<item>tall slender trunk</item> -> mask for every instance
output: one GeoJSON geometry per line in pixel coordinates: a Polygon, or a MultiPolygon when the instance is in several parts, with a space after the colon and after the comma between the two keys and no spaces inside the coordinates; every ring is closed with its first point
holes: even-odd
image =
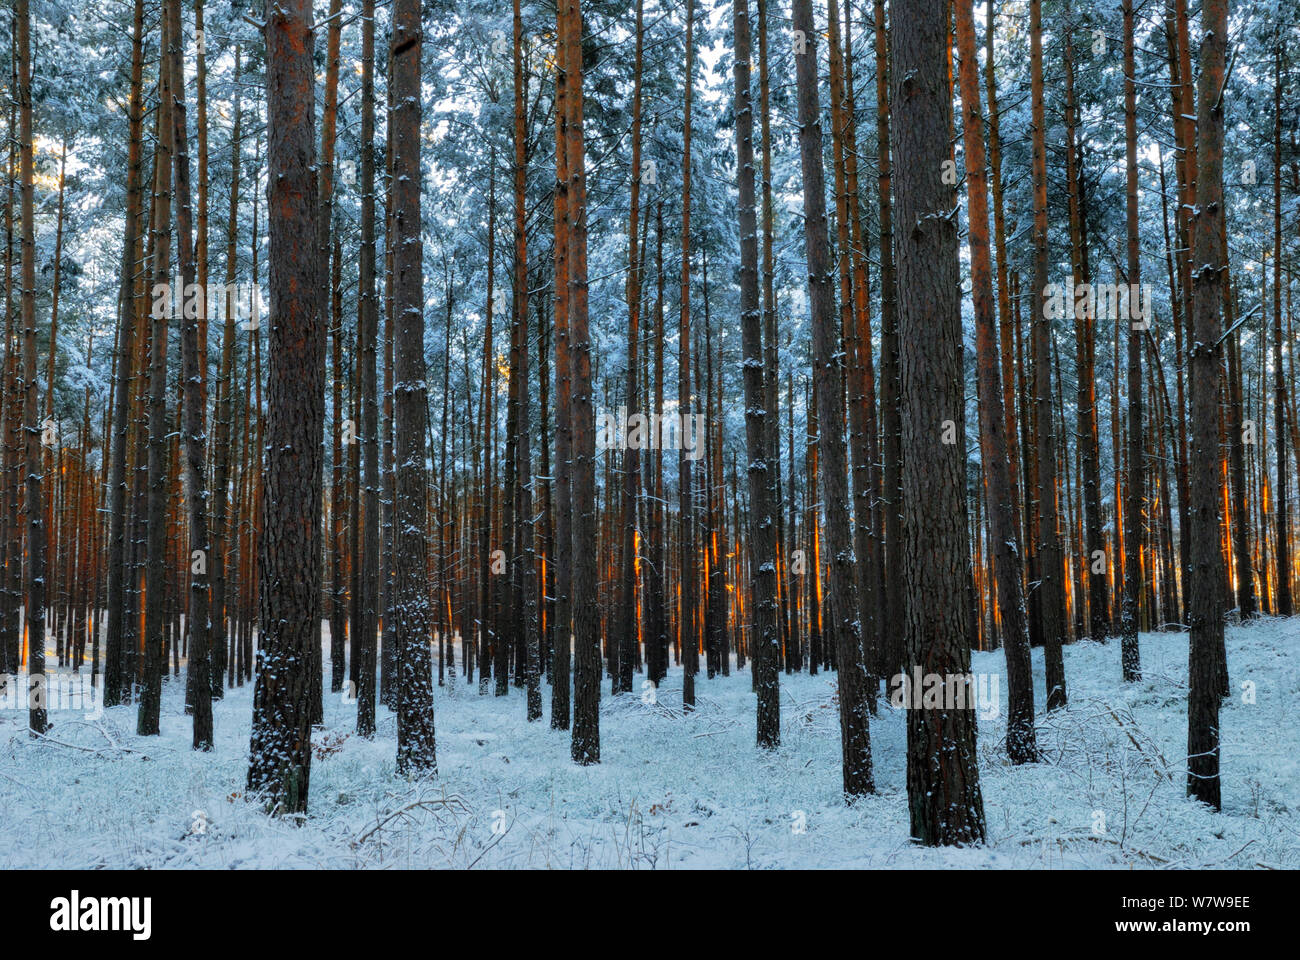
{"type": "Polygon", "coordinates": [[[899,390],[898,290],[895,272],[892,194],[891,190],[890,73],[884,0],[872,0],[875,36],[880,274],[881,302],[881,374],[880,401],[882,425],[884,470],[882,500],[885,551],[883,613],[880,626],[882,642],[882,674],[888,677],[901,670],[905,659],[904,647],[906,595],[902,575],[902,473],[901,412],[899,390]]]}
{"type": "MultiPolygon", "coordinates": [[[[758,22],[761,160],[762,258],[762,292],[764,371],[764,408],[769,414],[765,420],[765,428],[769,433],[766,459],[769,480],[772,490],[770,502],[775,519],[778,580],[777,585],[777,618],[783,647],[791,647],[791,608],[788,595],[789,557],[785,549],[786,537],[782,499],[780,426],[778,393],[779,361],[777,338],[777,307],[775,285],[775,209],[772,186],[772,146],[770,92],[768,57],[767,0],[757,0],[758,22]]],[[[796,666],[799,662],[797,642],[793,647],[796,666]]]]}
{"type": "MultiPolygon", "coordinates": [[[[165,611],[167,479],[166,474],[167,438],[170,431],[167,416],[168,323],[173,313],[174,302],[170,271],[172,174],[175,131],[171,121],[171,71],[168,56],[160,63],[159,102],[156,116],[157,130],[152,231],[154,283],[151,296],[150,365],[147,406],[148,425],[146,519],[145,550],[143,660],[137,727],[137,735],[158,735],[159,725],[164,619],[165,611]]],[[[163,18],[161,49],[168,50],[170,23],[163,18]]]]}
{"type": "MultiPolygon", "coordinates": [[[[45,601],[44,588],[46,543],[45,539],[40,412],[38,392],[37,340],[35,310],[36,305],[32,93],[33,68],[30,46],[30,16],[28,0],[16,0],[17,90],[19,113],[19,136],[21,219],[20,321],[23,334],[23,374],[24,378],[22,420],[25,432],[27,540],[27,575],[25,613],[28,642],[28,677],[45,679],[45,601]]],[[[44,695],[29,698],[29,728],[34,735],[44,735],[48,725],[44,695]]]]}
{"type": "Polygon", "coordinates": [[[1042,51],[1041,0],[1030,0],[1031,93],[1032,97],[1034,230],[1033,349],[1036,388],[1035,393],[1037,448],[1038,575],[1038,600],[1042,621],[1047,695],[1046,710],[1064,706],[1067,700],[1062,649],[1067,631],[1063,586],[1064,565],[1057,507],[1057,455],[1053,416],[1053,391],[1051,369],[1052,324],[1048,316],[1048,255],[1046,139],[1042,51]]]}
{"type": "MultiPolygon", "coordinates": [[[[1092,640],[1105,641],[1109,626],[1109,600],[1107,584],[1105,543],[1101,517],[1099,452],[1095,371],[1095,337],[1093,309],[1086,309],[1081,317],[1073,309],[1076,339],[1076,429],[1081,499],[1082,526],[1081,589],[1075,603],[1080,622],[1085,599],[1088,610],[1087,631],[1092,640]]],[[[1072,276],[1076,284],[1090,283],[1086,213],[1082,167],[1084,150],[1076,132],[1079,110],[1075,94],[1073,45],[1069,36],[1073,23],[1068,2],[1065,9],[1066,156],[1067,180],[1072,256],[1072,276]]]]}
{"type": "MultiPolygon", "coordinates": [[[[206,292],[197,311],[191,310],[188,298],[181,320],[181,348],[184,484],[189,541],[190,594],[187,609],[188,646],[187,699],[193,710],[193,749],[210,750],[213,743],[213,720],[211,702],[211,669],[209,657],[209,591],[208,566],[210,550],[206,482],[206,385],[202,355],[206,353],[206,343],[199,343],[200,319],[206,320],[206,292]]],[[[174,128],[175,200],[178,259],[181,278],[188,292],[196,282],[196,271],[184,76],[181,0],[167,0],[169,46],[165,55],[170,60],[172,105],[171,116],[174,128]]]]}
{"type": "Polygon", "coordinates": [[[489,202],[488,225],[487,303],[485,312],[484,341],[482,427],[481,445],[484,452],[480,537],[480,616],[478,650],[480,695],[486,695],[491,669],[490,649],[497,641],[496,625],[492,612],[496,592],[494,584],[497,573],[492,562],[492,544],[494,489],[493,459],[495,432],[494,400],[495,396],[495,356],[493,348],[493,331],[495,298],[495,236],[496,232],[495,177],[495,148],[489,151],[489,202]]]}
{"type": "MultiPolygon", "coordinates": [[[[1223,207],[1222,155],[1224,122],[1223,94],[1228,18],[1228,0],[1205,0],[1203,8],[1197,119],[1197,207],[1194,220],[1193,325],[1188,363],[1191,394],[1191,462],[1208,466],[1220,463],[1218,440],[1220,311],[1224,264],[1220,236],[1223,207]]],[[[1188,715],[1188,795],[1220,810],[1218,648],[1223,642],[1222,595],[1222,558],[1219,539],[1219,512],[1222,501],[1222,478],[1218,468],[1190,471],[1189,589],[1187,593],[1190,633],[1188,715]]]]}
{"type": "Polygon", "coordinates": [[[780,744],[779,664],[780,644],[776,616],[776,526],[769,473],[780,468],[767,459],[771,451],[769,419],[776,420],[776,411],[766,407],[763,358],[762,319],[760,315],[751,79],[751,33],[747,0],[733,0],[736,141],[739,178],[739,206],[741,313],[750,518],[749,527],[753,628],[751,633],[757,703],[756,726],[758,746],[773,749],[780,744]]]}
{"type": "Polygon", "coordinates": [[[998,328],[993,287],[989,237],[987,185],[972,0],[957,0],[955,9],[968,199],[972,284],[975,317],[981,451],[996,595],[1007,667],[1008,697],[1007,753],[1014,764],[1037,760],[1032,673],[1022,583],[1022,571],[1010,467],[1010,438],[1006,430],[998,350],[998,328]]]}
{"type": "Polygon", "coordinates": [[[529,303],[526,219],[526,145],[523,34],[520,0],[513,0],[514,142],[515,255],[514,300],[516,323],[519,330],[519,354],[517,364],[518,389],[516,419],[516,444],[518,499],[517,513],[518,541],[515,560],[520,591],[516,616],[522,618],[520,633],[524,648],[527,691],[526,704],[527,718],[530,722],[542,718],[540,682],[540,639],[538,631],[532,477],[529,387],[528,310],[529,303]]]}
{"type": "Polygon", "coordinates": [[[132,383],[143,373],[135,367],[136,288],[142,253],[139,234],[142,198],[142,149],[143,0],[136,0],[133,13],[131,79],[128,101],[128,148],[123,250],[117,305],[118,345],[113,401],[113,429],[108,477],[108,540],[107,631],[105,642],[104,697],[107,707],[124,703],[123,686],[129,687],[132,678],[125,673],[124,640],[130,545],[127,536],[128,439],[130,427],[132,383]]]}
{"type": "Polygon", "coordinates": [[[556,601],[555,605],[556,639],[552,667],[551,728],[561,730],[570,729],[571,702],[570,669],[572,650],[571,584],[572,528],[572,498],[571,361],[569,349],[569,227],[567,143],[568,97],[566,30],[569,3],[562,0],[557,5],[555,182],[553,196],[554,226],[554,299],[556,390],[555,468],[556,528],[556,601]]]}
{"type": "Polygon", "coordinates": [[[817,386],[818,437],[821,507],[826,517],[826,533],[831,561],[828,578],[831,619],[829,627],[837,661],[844,794],[850,797],[875,790],[870,747],[867,673],[863,663],[851,528],[848,508],[847,465],[844,434],[843,357],[839,344],[825,206],[821,119],[817,81],[816,36],[811,0],[793,0],[793,27],[805,46],[795,54],[804,214],[804,235],[813,335],[813,373],[817,386]]]}
{"type": "MultiPolygon", "coordinates": [[[[1128,338],[1128,455],[1129,461],[1124,552],[1124,597],[1121,622],[1121,657],[1124,682],[1135,682],[1141,678],[1138,621],[1140,580],[1141,518],[1145,500],[1143,457],[1144,446],[1140,324],[1134,324],[1130,316],[1128,338]]],[[[1126,186],[1127,280],[1132,285],[1141,284],[1138,194],[1134,36],[1132,0],[1123,0],[1124,35],[1126,186]]]]}
{"type": "Polygon", "coordinates": [[[342,688],[346,619],[342,570],[344,526],[339,517],[340,507],[346,512],[346,494],[344,489],[342,418],[342,342],[341,292],[334,280],[342,272],[337,257],[331,267],[331,254],[335,201],[335,145],[336,141],[342,19],[342,0],[330,0],[326,55],[326,73],[321,136],[319,246],[322,275],[329,283],[333,410],[332,464],[328,537],[322,537],[322,549],[328,548],[330,556],[330,600],[328,612],[330,627],[331,692],[339,692],[342,688]]]}
{"type": "MultiPolygon", "coordinates": [[[[228,663],[227,574],[231,537],[229,499],[233,405],[234,367],[236,347],[236,305],[233,294],[237,271],[236,257],[238,233],[240,158],[242,127],[242,98],[237,91],[234,96],[230,157],[231,173],[230,199],[225,258],[225,279],[227,295],[225,306],[215,414],[216,426],[213,485],[214,499],[212,534],[213,549],[212,564],[212,697],[220,700],[224,694],[224,676],[228,663]]],[[[240,71],[241,46],[236,45],[234,53],[234,77],[237,84],[240,71]]]]}
{"type": "Polygon", "coordinates": [[[588,318],[587,229],[587,195],[583,130],[582,17],[580,0],[564,0],[567,6],[564,36],[566,75],[566,160],[569,174],[568,211],[569,350],[572,368],[571,418],[572,434],[572,608],[575,650],[574,693],[571,752],[574,762],[584,765],[600,761],[599,708],[601,670],[600,625],[596,559],[597,547],[595,468],[595,439],[591,376],[591,347],[588,318]]]}
{"type": "MultiPolygon", "coordinates": [[[[648,508],[648,559],[646,575],[647,619],[646,641],[648,681],[656,687],[666,675],[668,663],[668,635],[665,593],[666,563],[664,528],[665,521],[662,452],[657,442],[652,445],[649,467],[653,474],[653,481],[647,483],[650,493],[648,508]]],[[[656,204],[656,295],[654,311],[654,346],[650,414],[662,418],[663,398],[663,352],[666,335],[664,309],[665,277],[663,267],[663,199],[661,195],[656,204]]]]}
{"type": "MultiPolygon", "coordinates": [[[[686,18],[686,68],[683,121],[680,316],[678,343],[678,415],[685,418],[691,411],[690,360],[690,337],[691,185],[692,163],[691,149],[694,54],[694,37],[695,1],[687,0],[686,18]]],[[[692,464],[683,445],[679,455],[679,509],[680,611],[678,631],[680,655],[683,667],[683,708],[688,712],[695,708],[695,675],[698,671],[697,562],[693,511],[692,464]]]]}
{"type": "MultiPolygon", "coordinates": [[[[639,381],[638,348],[640,335],[641,275],[637,235],[640,213],[642,106],[643,0],[637,0],[635,38],[632,145],[632,175],[628,235],[629,239],[626,296],[628,308],[626,403],[629,411],[641,412],[639,381]]],[[[639,566],[639,526],[637,522],[641,483],[639,448],[629,443],[623,452],[623,551],[622,590],[619,607],[620,617],[617,640],[619,646],[618,671],[614,684],[614,692],[630,692],[637,647],[637,585],[639,566]]]]}
{"type": "Polygon", "coordinates": [[[393,142],[392,167],[393,234],[389,245],[393,253],[394,382],[393,389],[395,465],[392,598],[396,655],[397,771],[410,777],[436,771],[429,597],[427,587],[427,372],[425,356],[422,273],[420,127],[421,113],[420,68],[423,37],[420,0],[395,0],[393,9],[390,87],[394,106],[390,121],[393,142]]]}
{"type": "Polygon", "coordinates": [[[882,671],[880,606],[884,593],[884,575],[881,563],[883,527],[877,406],[867,262],[865,213],[860,202],[855,85],[853,68],[852,5],[844,0],[844,88],[846,208],[849,219],[853,281],[853,346],[849,365],[850,426],[855,439],[851,446],[854,483],[855,550],[858,554],[860,577],[859,601],[864,654],[872,696],[870,703],[875,710],[876,675],[882,671]]]}
{"type": "Polygon", "coordinates": [[[1282,51],[1280,41],[1275,50],[1273,183],[1274,223],[1272,252],[1273,266],[1273,294],[1272,298],[1274,390],[1274,447],[1277,479],[1274,493],[1276,516],[1275,522],[1277,581],[1277,615],[1285,617],[1292,615],[1291,567],[1292,563],[1289,535],[1289,508],[1290,486],[1286,439],[1287,378],[1282,356],[1281,254],[1282,244],[1281,219],[1281,153],[1282,51]]]}
{"type": "Polygon", "coordinates": [[[358,428],[361,466],[357,537],[361,552],[354,557],[356,589],[352,599],[351,655],[356,674],[357,734],[366,739],[375,734],[377,633],[379,613],[380,543],[379,417],[377,387],[378,295],[376,284],[375,115],[374,64],[375,49],[374,0],[364,0],[362,22],[361,183],[361,239],[359,258],[357,373],[360,413],[358,428]]]}

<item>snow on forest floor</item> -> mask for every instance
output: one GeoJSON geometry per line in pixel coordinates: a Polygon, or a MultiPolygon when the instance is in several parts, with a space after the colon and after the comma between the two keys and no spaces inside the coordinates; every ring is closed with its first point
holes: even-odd
{"type": "Polygon", "coordinates": [[[378,735],[371,743],[353,736],[356,706],[330,695],[311,768],[309,817],[302,826],[266,817],[243,797],[251,718],[251,684],[232,691],[214,708],[218,745],[210,755],[190,750],[191,721],[181,714],[182,684],[175,678],[165,684],[161,738],[135,736],[135,706],[114,707],[95,720],[75,711],[52,711],[51,743],[28,737],[25,710],[0,709],[0,868],[311,868],[440,867],[593,868],[958,867],[1039,868],[1300,867],[1300,618],[1229,627],[1226,638],[1234,695],[1222,708],[1224,811],[1219,815],[1185,797],[1187,634],[1142,634],[1143,682],[1122,686],[1118,644],[1075,643],[1064,650],[1070,706],[1044,718],[1042,650],[1033,652],[1041,763],[1014,767],[1003,753],[1006,691],[1003,652],[975,653],[971,670],[997,677],[1003,713],[980,716],[979,767],[988,827],[988,845],[962,849],[926,849],[909,843],[905,775],[906,713],[883,704],[870,729],[878,792],[847,806],[841,796],[840,748],[834,674],[781,676],[782,746],[771,754],[754,747],[754,702],[748,669],[700,683],[695,714],[680,714],[680,671],[673,669],[653,705],[627,695],[601,702],[601,764],[580,768],[569,761],[570,735],[549,728],[549,688],[543,722],[526,723],[524,693],[479,697],[476,687],[436,688],[438,776],[415,784],[394,775],[395,718],[381,706],[378,735]]]}

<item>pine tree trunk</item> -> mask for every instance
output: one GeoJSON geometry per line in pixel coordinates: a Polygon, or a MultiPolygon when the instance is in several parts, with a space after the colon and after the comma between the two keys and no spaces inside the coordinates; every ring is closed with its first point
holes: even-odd
{"type": "MultiPolygon", "coordinates": [[[[1124,552],[1124,596],[1121,624],[1121,657],[1124,682],[1135,682],[1141,679],[1138,621],[1141,536],[1142,525],[1140,521],[1145,500],[1143,458],[1143,410],[1141,358],[1141,338],[1130,317],[1128,337],[1128,453],[1129,462],[1124,552]]],[[[1123,0],[1124,32],[1127,272],[1129,284],[1141,283],[1136,132],[1134,34],[1132,0],[1123,0]]]]}
{"type": "MultiPolygon", "coordinates": [[[[632,174],[628,233],[629,243],[626,300],[628,307],[626,404],[629,411],[642,415],[639,388],[638,348],[640,335],[641,279],[637,232],[640,214],[642,111],[643,0],[637,0],[635,35],[632,146],[632,174]]],[[[612,692],[631,692],[634,664],[637,648],[637,597],[639,530],[637,520],[640,495],[640,449],[630,442],[623,452],[623,474],[622,589],[619,606],[620,620],[616,641],[619,647],[618,668],[612,692]]]]}
{"type": "Polygon", "coordinates": [[[904,647],[906,595],[902,575],[902,474],[901,413],[899,391],[898,291],[895,270],[892,196],[891,191],[890,73],[884,0],[873,0],[873,13],[875,33],[880,271],[881,305],[881,373],[880,404],[882,415],[884,477],[882,498],[884,541],[885,548],[883,614],[881,621],[882,653],[882,673],[887,679],[902,669],[905,658],[904,647]]]}
{"type": "Polygon", "coordinates": [[[291,815],[306,813],[311,759],[310,647],[316,640],[315,618],[319,593],[320,481],[321,436],[324,419],[323,357],[326,338],[315,231],[319,211],[315,165],[314,97],[312,13],[308,0],[289,0],[267,10],[268,187],[271,325],[263,500],[259,595],[260,663],[255,686],[248,787],[273,812],[291,815]]]}
{"type": "MultiPolygon", "coordinates": [[[[1191,394],[1191,462],[1207,466],[1219,464],[1218,431],[1219,397],[1218,358],[1223,251],[1219,237],[1223,212],[1223,93],[1228,14],[1228,0],[1207,0],[1203,6],[1197,122],[1197,208],[1194,225],[1195,252],[1192,260],[1193,324],[1188,363],[1191,394]]],[[[1218,647],[1223,643],[1222,594],[1222,559],[1219,540],[1219,512],[1222,501],[1222,479],[1218,469],[1191,470],[1189,510],[1191,521],[1189,542],[1190,580],[1187,595],[1190,632],[1188,718],[1188,795],[1220,810],[1218,647]]]]}
{"type": "Polygon", "coordinates": [[[552,673],[551,728],[559,730],[570,730],[571,694],[572,619],[571,615],[572,497],[571,361],[569,347],[569,226],[567,145],[568,97],[566,29],[569,4],[563,0],[557,4],[555,184],[553,201],[554,221],[554,300],[556,389],[555,472],[556,524],[556,601],[555,605],[556,637],[552,673]]]}
{"type": "MultiPolygon", "coordinates": [[[[230,158],[231,180],[225,263],[226,300],[217,388],[213,485],[214,501],[212,532],[213,553],[212,560],[212,697],[222,699],[228,660],[227,574],[231,537],[229,493],[233,407],[233,377],[236,343],[236,306],[231,292],[236,281],[239,195],[240,153],[242,129],[242,98],[237,92],[234,96],[230,158]]],[[[240,45],[235,45],[233,78],[237,81],[240,73],[240,45]]]]}
{"type": "Polygon", "coordinates": [[[524,647],[527,690],[526,707],[528,722],[542,717],[540,682],[540,656],[535,575],[535,532],[531,467],[531,438],[529,392],[528,308],[529,304],[526,226],[526,157],[525,98],[522,25],[520,0],[513,1],[514,132],[515,266],[514,300],[520,347],[517,365],[518,389],[516,422],[518,505],[517,509],[518,539],[515,561],[520,589],[516,616],[522,618],[519,631],[524,647]]]}
{"type": "Polygon", "coordinates": [[[573,716],[571,751],[574,762],[584,765],[600,761],[599,706],[601,672],[601,646],[597,572],[597,548],[594,417],[591,378],[591,347],[588,320],[587,242],[587,204],[583,120],[583,24],[580,0],[564,0],[567,5],[564,38],[566,73],[566,160],[569,174],[568,215],[569,349],[572,367],[571,419],[572,433],[572,610],[575,646],[573,716]]]}
{"type": "Polygon", "coordinates": [[[394,613],[393,634],[396,658],[397,772],[413,777],[436,771],[429,598],[427,588],[427,397],[422,276],[420,128],[421,111],[420,72],[422,37],[420,0],[395,0],[393,11],[390,82],[394,107],[390,120],[393,142],[392,170],[393,231],[393,298],[395,378],[393,389],[395,459],[392,604],[394,613]]]}
{"type": "Polygon", "coordinates": [[[378,636],[381,520],[379,462],[379,418],[377,388],[378,294],[376,287],[376,256],[374,36],[374,0],[366,0],[363,6],[362,27],[361,176],[361,240],[359,258],[357,373],[360,410],[358,430],[361,460],[361,494],[358,500],[358,529],[356,535],[361,551],[354,559],[356,588],[352,600],[351,656],[356,674],[357,734],[364,738],[374,737],[376,706],[376,665],[378,636]]]}
{"type": "MultiPolygon", "coordinates": [[[[171,70],[168,56],[163,58],[160,69],[155,168],[155,193],[152,212],[154,285],[151,292],[150,371],[148,382],[147,500],[144,516],[148,520],[145,541],[143,655],[140,698],[137,719],[137,735],[158,735],[164,638],[167,515],[168,505],[166,468],[167,440],[170,430],[167,415],[168,322],[172,317],[174,302],[170,271],[171,229],[172,154],[174,150],[174,128],[171,121],[171,70]]],[[[170,27],[165,18],[162,28],[161,48],[166,51],[170,27]]]]}
{"type": "Polygon", "coordinates": [[[125,620],[130,574],[129,563],[130,545],[127,535],[128,440],[130,425],[132,385],[142,373],[135,366],[136,345],[134,341],[137,274],[141,267],[139,228],[141,220],[143,21],[143,0],[136,0],[133,13],[131,79],[128,101],[128,153],[123,251],[117,307],[118,333],[117,373],[113,398],[113,424],[108,483],[108,540],[107,631],[105,642],[104,697],[106,707],[125,703],[132,678],[125,671],[124,639],[127,627],[125,620]]]}
{"type": "MultiPolygon", "coordinates": [[[[976,631],[968,595],[969,544],[964,517],[965,468],[963,362],[955,191],[942,181],[943,162],[950,158],[951,102],[950,75],[943,69],[948,33],[946,0],[908,0],[897,7],[892,37],[895,150],[909,161],[897,170],[898,219],[910,227],[898,237],[899,338],[901,343],[900,392],[903,402],[903,559],[907,589],[906,668],[950,678],[968,675],[976,631]]],[[[975,714],[969,702],[924,708],[909,703],[907,779],[912,838],[929,845],[982,842],[986,833],[975,748],[975,714]]]]}
{"type": "Polygon", "coordinates": [[[796,72],[804,214],[804,234],[813,335],[813,377],[817,384],[818,440],[821,506],[826,516],[826,534],[831,562],[828,579],[831,616],[829,627],[837,661],[844,793],[850,797],[874,791],[870,746],[867,674],[863,664],[851,526],[848,509],[847,462],[844,437],[843,358],[839,343],[825,207],[821,120],[817,82],[816,35],[811,0],[793,0],[793,25],[802,46],[796,47],[796,72]]]}
{"type": "Polygon", "coordinates": [[[319,251],[323,278],[329,278],[333,406],[333,449],[330,494],[329,535],[322,538],[323,549],[328,546],[330,557],[330,599],[328,615],[330,626],[330,692],[341,692],[345,657],[346,610],[342,574],[344,527],[339,515],[341,507],[346,512],[346,494],[344,490],[342,403],[342,341],[341,292],[334,278],[342,272],[336,257],[331,268],[331,253],[335,200],[335,145],[336,141],[342,17],[342,0],[330,0],[326,55],[326,73],[321,135],[319,251]]]}
{"type": "MultiPolygon", "coordinates": [[[[678,343],[678,415],[686,418],[692,411],[690,377],[691,345],[690,341],[691,187],[692,161],[691,148],[694,57],[695,0],[687,0],[686,19],[686,67],[683,121],[680,316],[678,343]]],[[[680,655],[683,668],[683,708],[685,712],[693,711],[695,703],[695,675],[698,671],[698,624],[696,595],[697,580],[692,461],[688,457],[683,445],[679,455],[679,510],[680,610],[678,630],[680,655]]]]}
{"type": "Polygon", "coordinates": [[[1057,457],[1055,432],[1053,428],[1053,389],[1051,371],[1051,322],[1047,316],[1048,294],[1048,255],[1046,137],[1042,53],[1041,0],[1030,0],[1031,84],[1033,121],[1034,279],[1033,358],[1035,373],[1036,438],[1037,442],[1038,600],[1043,632],[1047,697],[1046,710],[1064,706],[1067,701],[1062,648],[1067,632],[1063,585],[1064,566],[1057,508],[1057,457]]]}
{"type": "MultiPolygon", "coordinates": [[[[1273,183],[1274,227],[1272,252],[1273,266],[1273,306],[1274,439],[1276,480],[1275,498],[1276,518],[1275,522],[1277,578],[1277,614],[1286,618],[1292,614],[1291,559],[1289,532],[1289,495],[1290,485],[1286,444],[1287,433],[1286,412],[1287,395],[1286,374],[1282,359],[1281,252],[1282,246],[1281,219],[1281,71],[1282,55],[1280,44],[1275,53],[1273,183]]],[[[1203,176],[1204,154],[1198,149],[1203,167],[1197,172],[1203,176]]]]}
{"type": "Polygon", "coordinates": [[[780,644],[776,616],[776,530],[770,473],[780,468],[767,459],[771,450],[769,418],[775,420],[777,411],[766,409],[762,332],[759,296],[758,255],[753,138],[753,112],[751,88],[751,34],[747,0],[733,0],[734,56],[736,134],[739,187],[740,281],[748,488],[750,507],[749,529],[753,628],[751,634],[757,703],[756,726],[758,746],[773,750],[780,744],[780,712],[778,667],[780,644]]]}
{"type": "MultiPolygon", "coordinates": [[[[189,634],[186,700],[193,710],[193,749],[210,750],[213,743],[213,722],[211,702],[211,669],[209,657],[209,594],[207,569],[210,551],[207,505],[206,468],[206,387],[201,356],[206,352],[206,343],[199,343],[199,320],[206,317],[206,291],[203,306],[193,312],[187,302],[181,318],[181,373],[183,384],[183,453],[185,476],[184,493],[189,539],[190,590],[186,621],[189,634]]],[[[169,48],[173,103],[171,113],[174,129],[175,205],[180,275],[187,291],[196,283],[196,272],[182,49],[181,0],[168,0],[169,48]]]]}
{"type": "Polygon", "coordinates": [[[1022,582],[1022,571],[1010,467],[1010,438],[1007,433],[998,352],[998,331],[990,255],[987,187],[972,0],[957,0],[955,11],[968,198],[972,283],[975,316],[981,451],[997,603],[1002,631],[1008,682],[1007,753],[1014,764],[1037,760],[1032,672],[1022,582]]]}
{"type": "MultiPolygon", "coordinates": [[[[32,95],[33,66],[30,45],[30,16],[28,0],[15,0],[15,28],[19,135],[21,225],[20,320],[23,336],[23,364],[24,376],[22,420],[24,425],[26,466],[25,505],[27,516],[27,574],[25,616],[28,641],[28,684],[44,684],[45,662],[45,536],[40,412],[38,390],[37,338],[35,315],[36,293],[32,95]]],[[[33,735],[44,735],[48,725],[44,691],[33,687],[29,691],[29,727],[33,735]]]]}

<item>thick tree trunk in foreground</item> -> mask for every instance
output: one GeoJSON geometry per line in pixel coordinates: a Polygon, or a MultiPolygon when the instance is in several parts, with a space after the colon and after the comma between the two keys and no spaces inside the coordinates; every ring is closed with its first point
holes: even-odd
{"type": "MultiPolygon", "coordinates": [[[[899,0],[893,20],[894,148],[906,160],[897,170],[899,239],[898,264],[900,367],[903,443],[903,565],[907,591],[906,669],[952,678],[968,675],[976,631],[968,594],[969,549],[963,507],[965,472],[963,362],[955,191],[943,182],[943,162],[950,157],[951,89],[945,66],[948,37],[947,0],[899,0]]],[[[912,838],[929,845],[983,842],[985,825],[976,754],[976,716],[968,694],[963,702],[924,708],[914,702],[908,704],[908,792],[912,838]]]]}
{"type": "Polygon", "coordinates": [[[1218,810],[1222,808],[1219,772],[1219,717],[1218,648],[1223,643],[1222,560],[1219,535],[1222,492],[1219,447],[1219,361],[1221,286],[1226,267],[1220,237],[1223,208],[1223,93],[1228,12],[1228,0],[1206,0],[1203,10],[1197,121],[1197,207],[1194,256],[1192,260],[1193,324],[1189,357],[1191,404],[1191,462],[1203,467],[1190,471],[1189,587],[1186,592],[1190,631],[1188,717],[1188,794],[1218,810]]]}
{"type": "Polygon", "coordinates": [[[310,645],[316,642],[315,617],[319,592],[320,482],[321,434],[324,418],[323,356],[327,337],[315,234],[318,213],[315,144],[312,12],[309,0],[286,0],[269,9],[266,28],[267,62],[270,313],[272,317],[265,438],[266,445],[259,595],[260,663],[255,690],[248,787],[273,812],[295,815],[306,812],[311,758],[310,645]]]}

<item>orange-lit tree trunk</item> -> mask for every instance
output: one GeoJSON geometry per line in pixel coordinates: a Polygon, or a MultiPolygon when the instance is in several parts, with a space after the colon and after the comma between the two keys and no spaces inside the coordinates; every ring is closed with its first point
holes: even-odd
{"type": "Polygon", "coordinates": [[[998,353],[998,331],[990,254],[987,185],[972,0],[957,0],[955,12],[968,199],[972,286],[976,324],[977,380],[979,401],[980,441],[996,595],[1007,667],[1008,695],[1007,753],[1013,763],[1033,762],[1037,757],[1034,723],[1033,683],[1022,582],[1021,560],[1010,469],[1010,438],[1006,430],[998,353]]]}

